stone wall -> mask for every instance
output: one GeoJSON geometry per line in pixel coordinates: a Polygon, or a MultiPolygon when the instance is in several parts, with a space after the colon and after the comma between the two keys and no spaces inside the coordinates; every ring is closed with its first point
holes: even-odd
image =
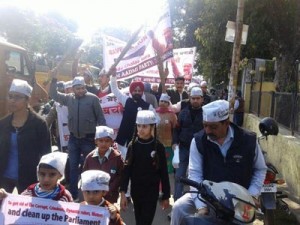
{"type": "MultiPolygon", "coordinates": [[[[264,139],[259,141],[263,150],[267,152],[267,160],[274,164],[282,176],[285,180],[292,195],[298,199],[300,199],[300,139],[296,137],[289,135],[290,132],[280,128],[278,136],[269,136],[267,140],[264,139]]],[[[252,114],[245,114],[244,127],[255,132],[260,136],[258,125],[261,119],[252,114]]]]}

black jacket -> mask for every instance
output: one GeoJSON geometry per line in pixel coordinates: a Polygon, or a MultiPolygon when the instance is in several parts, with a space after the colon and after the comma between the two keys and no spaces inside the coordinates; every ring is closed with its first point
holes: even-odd
{"type": "Polygon", "coordinates": [[[234,138],[233,142],[230,147],[225,158],[223,156],[220,151],[218,146],[214,143],[207,140],[207,136],[203,130],[195,134],[195,140],[198,151],[202,154],[203,158],[203,178],[206,180],[210,180],[215,182],[228,181],[236,183],[246,188],[249,188],[253,174],[253,161],[255,156],[256,142],[256,137],[255,133],[249,132],[231,123],[230,127],[233,127],[234,131],[234,138]]]}
{"type": "MultiPolygon", "coordinates": [[[[19,176],[18,183],[17,187],[19,192],[24,190],[30,185],[37,182],[37,166],[42,155],[50,153],[51,149],[50,133],[45,120],[40,117],[34,112],[30,111],[28,118],[24,125],[18,131],[17,137],[18,149],[18,154],[19,176]]],[[[10,144],[11,133],[15,132],[15,128],[11,125],[12,119],[12,115],[9,115],[4,118],[0,120],[0,177],[2,178],[7,166],[9,159],[10,148],[11,142],[10,144]]]]}

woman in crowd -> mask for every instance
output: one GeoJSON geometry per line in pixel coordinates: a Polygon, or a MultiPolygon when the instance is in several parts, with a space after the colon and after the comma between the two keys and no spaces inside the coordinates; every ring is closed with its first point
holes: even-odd
{"type": "Polygon", "coordinates": [[[32,110],[29,106],[32,88],[26,81],[18,79],[14,79],[9,90],[7,99],[8,109],[12,113],[0,120],[0,187],[4,188],[7,192],[12,192],[16,186],[20,194],[23,191],[31,184],[37,181],[36,174],[37,166],[41,157],[51,151],[51,143],[49,130],[45,121],[32,110]]]}

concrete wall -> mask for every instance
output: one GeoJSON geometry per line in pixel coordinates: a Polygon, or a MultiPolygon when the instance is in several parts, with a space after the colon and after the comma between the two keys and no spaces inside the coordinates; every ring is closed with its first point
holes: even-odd
{"type": "MultiPolygon", "coordinates": [[[[261,146],[267,153],[267,160],[274,164],[282,176],[285,180],[292,195],[298,199],[300,199],[300,139],[290,135],[284,130],[280,128],[279,134],[276,136],[269,136],[267,141],[266,139],[260,141],[261,146]]],[[[258,126],[261,119],[252,114],[245,114],[244,127],[255,132],[260,136],[260,132],[258,126]]]]}

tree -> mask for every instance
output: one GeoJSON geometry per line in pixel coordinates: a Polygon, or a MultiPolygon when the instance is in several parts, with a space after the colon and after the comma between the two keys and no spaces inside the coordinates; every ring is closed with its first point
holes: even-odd
{"type": "Polygon", "coordinates": [[[62,55],[66,52],[70,45],[76,37],[74,33],[77,28],[75,23],[69,21],[59,14],[37,15],[33,11],[20,9],[13,7],[2,7],[0,10],[0,34],[6,38],[10,42],[20,45],[25,48],[27,48],[30,52],[37,53],[46,54],[51,57],[54,57],[58,55],[62,55]]]}

